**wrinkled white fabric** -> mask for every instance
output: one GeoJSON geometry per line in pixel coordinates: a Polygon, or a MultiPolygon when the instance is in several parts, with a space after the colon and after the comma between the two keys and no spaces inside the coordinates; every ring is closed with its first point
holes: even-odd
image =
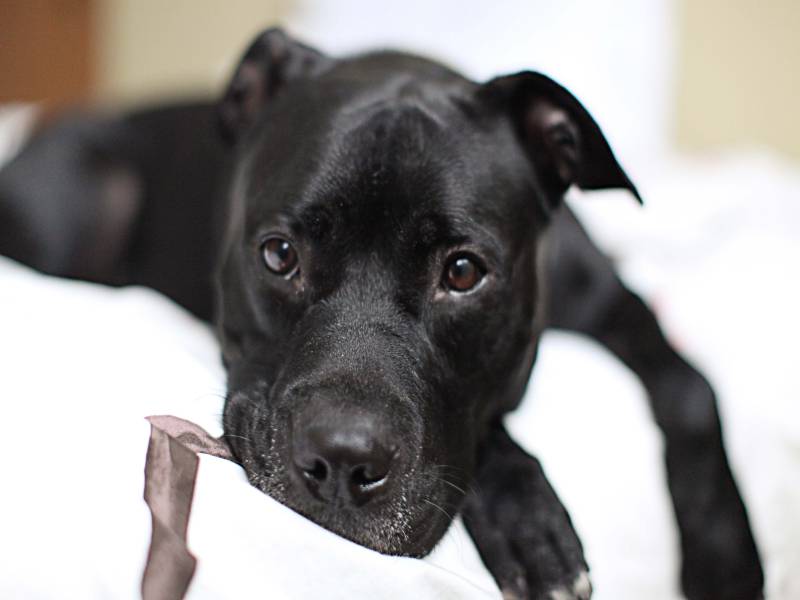
{"type": "MultiPolygon", "coordinates": [[[[143,416],[169,413],[193,420],[217,436],[225,379],[211,330],[153,291],[133,288],[120,290],[44,276],[0,258],[0,398],[4,428],[0,441],[0,598],[136,598],[150,532],[149,514],[142,498],[144,461],[149,429],[143,416]]],[[[642,211],[617,194],[594,194],[572,201],[603,246],[621,259],[622,273],[653,301],[669,335],[709,376],[719,392],[728,448],[765,558],[770,599],[787,600],[800,597],[800,388],[795,372],[800,318],[798,211],[800,184],[797,172],[762,157],[739,157],[708,164],[679,164],[640,184],[648,207],[642,211]]],[[[660,441],[638,382],[599,346],[570,334],[546,334],[526,403],[508,422],[514,436],[539,456],[583,537],[598,600],[677,599],[677,539],[666,491],[660,441]]],[[[460,523],[450,530],[434,553],[423,561],[382,556],[334,536],[249,487],[237,465],[202,456],[188,538],[199,563],[189,598],[500,598],[460,523]]]]}
{"type": "MultiPolygon", "coordinates": [[[[143,501],[143,470],[149,431],[146,414],[174,414],[196,422],[217,436],[225,383],[216,345],[209,329],[154,292],[143,289],[118,290],[42,276],[5,259],[0,259],[0,314],[3,416],[6,430],[0,438],[0,480],[4,481],[0,519],[0,597],[87,598],[137,598],[150,535],[150,515],[143,501]]],[[[496,590],[459,523],[436,556],[426,561],[383,556],[342,539],[313,524],[249,486],[238,465],[202,455],[187,539],[199,565],[188,598],[258,597],[273,598],[365,598],[406,599],[412,589],[415,598],[496,598],[496,590]]]]}

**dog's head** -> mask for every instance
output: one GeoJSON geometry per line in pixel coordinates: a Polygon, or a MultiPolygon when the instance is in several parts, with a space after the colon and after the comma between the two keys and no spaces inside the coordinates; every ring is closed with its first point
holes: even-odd
{"type": "Polygon", "coordinates": [[[224,422],[226,436],[253,484],[316,522],[356,542],[390,554],[423,555],[442,537],[469,484],[481,438],[489,423],[518,404],[526,385],[538,340],[541,290],[537,275],[542,235],[565,190],[573,184],[586,188],[625,187],[634,191],[592,118],[564,88],[540,74],[525,72],[476,85],[437,63],[398,53],[377,53],[344,60],[331,59],[273,29],[261,34],[247,51],[219,108],[224,134],[236,144],[237,163],[231,187],[229,224],[220,264],[218,325],[229,376],[224,422]]]}

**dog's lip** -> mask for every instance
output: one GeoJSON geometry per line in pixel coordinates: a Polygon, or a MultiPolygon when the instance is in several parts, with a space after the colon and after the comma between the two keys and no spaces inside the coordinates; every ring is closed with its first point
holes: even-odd
{"type": "MultiPolygon", "coordinates": [[[[368,528],[356,525],[362,519],[374,519],[379,522],[381,514],[337,502],[332,503],[319,500],[303,502],[292,496],[276,496],[268,486],[255,485],[262,492],[319,526],[341,537],[368,549],[387,555],[421,558],[429,554],[443,537],[454,519],[445,515],[430,502],[425,502],[423,495],[412,511],[412,519],[405,529],[404,534],[376,540],[365,534],[368,528]],[[338,514],[340,518],[345,513],[354,526],[344,526],[333,517],[332,513],[338,514]]],[[[290,470],[294,485],[305,485],[300,475],[290,470]]],[[[373,509],[382,509],[391,499],[371,503],[373,509]]],[[[252,465],[252,461],[245,461],[245,464],[252,465]]]]}
{"type": "MultiPolygon", "coordinates": [[[[452,522],[453,518],[445,515],[430,502],[425,501],[428,495],[423,492],[411,510],[411,518],[402,535],[388,536],[379,540],[370,537],[367,533],[368,527],[363,526],[364,520],[369,520],[373,523],[379,523],[388,517],[384,512],[398,493],[381,498],[363,507],[355,507],[337,500],[332,502],[309,498],[301,499],[292,494],[277,499],[283,504],[312,522],[337,535],[361,546],[383,554],[419,558],[429,554],[445,534],[452,522]],[[342,524],[342,516],[346,524],[342,524]]],[[[302,475],[294,469],[290,469],[288,475],[292,482],[290,487],[305,486],[302,475]]],[[[274,497],[269,489],[262,488],[262,492],[274,497]]]]}
{"type": "MultiPolygon", "coordinates": [[[[442,512],[422,500],[432,494],[435,501],[438,495],[434,489],[408,490],[409,481],[405,477],[400,490],[376,498],[360,509],[337,501],[332,504],[305,494],[306,483],[296,468],[280,469],[281,473],[273,472],[271,477],[265,477],[268,466],[258,459],[266,456],[260,449],[261,444],[251,441],[259,439],[248,432],[241,436],[239,431],[231,431],[229,436],[235,455],[247,472],[252,484],[266,494],[318,525],[363,547],[388,555],[415,557],[423,557],[432,550],[444,535],[452,520],[446,519],[442,512]],[[408,507],[405,525],[402,518],[395,518],[389,505],[396,501],[401,493],[414,497],[413,506],[408,507]],[[375,533],[382,525],[395,533],[384,536],[375,533]],[[364,526],[364,519],[370,520],[370,526],[364,526]],[[276,477],[284,481],[283,486],[276,477]]],[[[395,464],[393,469],[402,466],[402,475],[408,475],[420,467],[415,463],[420,457],[416,455],[402,461],[404,465],[395,464]]],[[[402,455],[402,449],[394,443],[392,449],[393,456],[402,455]]],[[[380,485],[379,481],[371,484],[380,485]]]]}
{"type": "Polygon", "coordinates": [[[292,504],[286,504],[289,508],[321,527],[341,537],[368,549],[384,554],[396,556],[405,556],[413,558],[421,558],[429,554],[442,538],[452,523],[452,519],[445,519],[443,515],[433,509],[429,512],[426,506],[420,511],[404,535],[381,539],[378,543],[373,539],[364,535],[365,528],[361,527],[350,528],[337,525],[335,521],[329,521],[320,515],[303,507],[292,504]]]}
{"type": "Polygon", "coordinates": [[[417,520],[410,528],[410,532],[403,544],[406,547],[396,554],[416,558],[421,558],[429,554],[443,537],[451,525],[454,519],[450,516],[445,517],[441,512],[430,505],[421,511],[417,520]]]}

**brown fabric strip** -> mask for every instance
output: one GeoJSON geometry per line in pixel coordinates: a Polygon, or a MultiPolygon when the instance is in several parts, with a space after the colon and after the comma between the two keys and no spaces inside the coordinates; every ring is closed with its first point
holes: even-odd
{"type": "Polygon", "coordinates": [[[145,466],[145,483],[144,498],[152,513],[152,531],[151,542],[142,580],[142,596],[144,600],[179,600],[184,597],[194,573],[196,560],[190,553],[186,544],[186,534],[198,463],[196,454],[182,445],[168,434],[151,424],[151,431],[145,466]]]}
{"type": "Polygon", "coordinates": [[[213,437],[198,425],[189,421],[170,415],[147,416],[148,421],[154,426],[166,433],[190,450],[196,453],[203,453],[233,461],[235,460],[227,443],[220,439],[213,437]]]}
{"type": "Polygon", "coordinates": [[[186,541],[188,525],[199,461],[196,453],[201,452],[234,461],[231,451],[224,441],[214,438],[199,426],[183,419],[167,415],[147,417],[151,427],[150,439],[146,457],[144,498],[150,509],[152,517],[152,529],[151,542],[142,580],[141,592],[144,600],[180,600],[184,598],[196,568],[196,559],[189,551],[186,541]]]}

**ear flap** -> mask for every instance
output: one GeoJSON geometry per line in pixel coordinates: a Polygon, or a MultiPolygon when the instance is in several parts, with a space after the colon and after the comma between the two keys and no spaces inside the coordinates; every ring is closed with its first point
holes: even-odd
{"type": "Polygon", "coordinates": [[[329,65],[333,61],[320,52],[292,39],[281,28],[270,28],[258,35],[244,54],[224,95],[218,106],[218,119],[222,135],[226,141],[234,142],[241,138],[244,132],[255,122],[265,103],[273,97],[287,82],[300,77],[314,75],[329,65]]]}
{"type": "Polygon", "coordinates": [[[573,184],[583,189],[623,188],[629,190],[641,204],[641,198],[635,187],[617,161],[600,128],[587,111],[571,93],[551,79],[539,73],[527,71],[494,79],[482,86],[480,93],[493,104],[499,105],[502,110],[509,111],[521,140],[536,167],[545,188],[551,208],[557,205],[568,188],[573,184]]]}

